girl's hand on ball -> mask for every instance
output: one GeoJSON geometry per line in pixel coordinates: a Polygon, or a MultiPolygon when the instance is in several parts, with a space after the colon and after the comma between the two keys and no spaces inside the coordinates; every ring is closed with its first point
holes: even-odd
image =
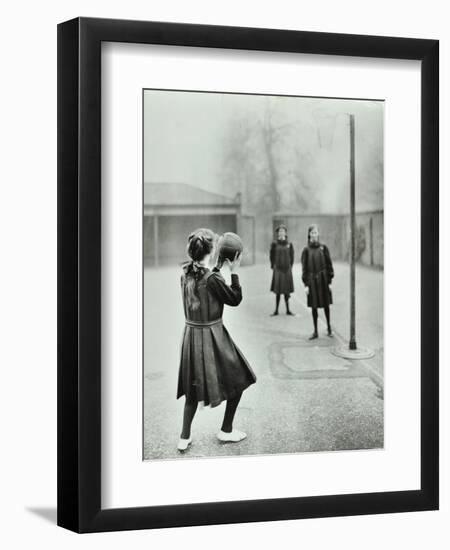
{"type": "Polygon", "coordinates": [[[237,251],[233,261],[230,261],[228,258],[227,260],[230,271],[230,272],[234,272],[235,270],[239,268],[241,261],[242,254],[238,252],[237,251]]]}

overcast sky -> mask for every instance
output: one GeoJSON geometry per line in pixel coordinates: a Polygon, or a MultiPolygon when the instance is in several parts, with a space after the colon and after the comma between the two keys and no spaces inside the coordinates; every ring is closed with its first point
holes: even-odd
{"type": "Polygon", "coordinates": [[[291,134],[292,145],[301,149],[312,161],[321,199],[321,210],[327,212],[339,211],[343,193],[347,194],[348,182],[349,134],[347,113],[355,114],[357,205],[358,211],[383,208],[383,172],[380,166],[383,156],[383,116],[384,102],[378,101],[291,97],[189,92],[177,92],[148,90],[144,92],[144,181],[149,182],[178,182],[191,184],[214,192],[224,192],[220,173],[223,160],[223,143],[232,119],[243,117],[254,120],[262,119],[269,103],[281,125],[287,123],[296,129],[291,134]]]}

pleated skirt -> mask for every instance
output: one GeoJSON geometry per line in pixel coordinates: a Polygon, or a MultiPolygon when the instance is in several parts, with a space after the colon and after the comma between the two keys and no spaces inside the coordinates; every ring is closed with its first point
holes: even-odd
{"type": "Polygon", "coordinates": [[[221,322],[208,326],[185,326],[182,342],[180,365],[179,369],[177,399],[183,395],[190,400],[195,400],[207,406],[215,407],[223,401],[234,398],[249,386],[256,382],[256,376],[242,353],[233,341],[225,327],[221,322]]]}
{"type": "Polygon", "coordinates": [[[332,294],[331,290],[329,287],[327,279],[325,274],[322,273],[315,277],[310,277],[309,286],[309,291],[307,299],[307,303],[308,307],[317,308],[322,308],[327,307],[333,303],[332,294]]]}
{"type": "Polygon", "coordinates": [[[289,270],[286,272],[275,269],[273,271],[272,281],[270,290],[277,294],[289,294],[294,292],[294,288],[292,270],[289,270]]]}

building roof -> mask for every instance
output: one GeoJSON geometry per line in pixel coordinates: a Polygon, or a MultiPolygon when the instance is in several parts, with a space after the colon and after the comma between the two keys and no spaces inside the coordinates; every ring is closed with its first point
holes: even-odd
{"type": "Polygon", "coordinates": [[[149,206],[166,205],[182,206],[185,205],[229,205],[236,204],[236,200],[217,193],[214,193],[188,184],[167,182],[165,183],[156,183],[150,182],[144,184],[144,204],[149,206]]]}

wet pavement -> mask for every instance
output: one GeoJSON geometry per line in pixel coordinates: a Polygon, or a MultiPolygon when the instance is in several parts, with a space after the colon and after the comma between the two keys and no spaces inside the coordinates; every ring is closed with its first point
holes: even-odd
{"type": "Polygon", "coordinates": [[[296,291],[290,300],[295,317],[286,316],[283,298],[280,305],[280,316],[270,317],[274,307],[274,295],[269,292],[271,272],[265,265],[242,267],[239,272],[244,299],[238,308],[226,308],[223,320],[229,332],[248,360],[257,376],[258,382],[244,392],[236,416],[234,426],[248,433],[248,438],[239,443],[220,443],[215,436],[221,424],[225,403],[213,409],[207,408],[198,411],[193,423],[193,445],[184,453],[179,453],[176,448],[180,430],[184,399],[176,400],[176,393],[181,337],[184,323],[179,282],[180,272],[178,268],[146,269],[144,273],[144,327],[145,333],[144,356],[144,459],[153,459],[249,455],[383,448],[383,272],[363,267],[357,267],[356,337],[359,345],[373,348],[375,358],[355,361],[339,358],[331,353],[332,348],[347,341],[349,332],[349,270],[346,264],[336,263],[331,314],[334,338],[327,337],[322,311],[319,318],[319,340],[308,341],[313,324],[297,266],[294,272],[296,291]]]}

